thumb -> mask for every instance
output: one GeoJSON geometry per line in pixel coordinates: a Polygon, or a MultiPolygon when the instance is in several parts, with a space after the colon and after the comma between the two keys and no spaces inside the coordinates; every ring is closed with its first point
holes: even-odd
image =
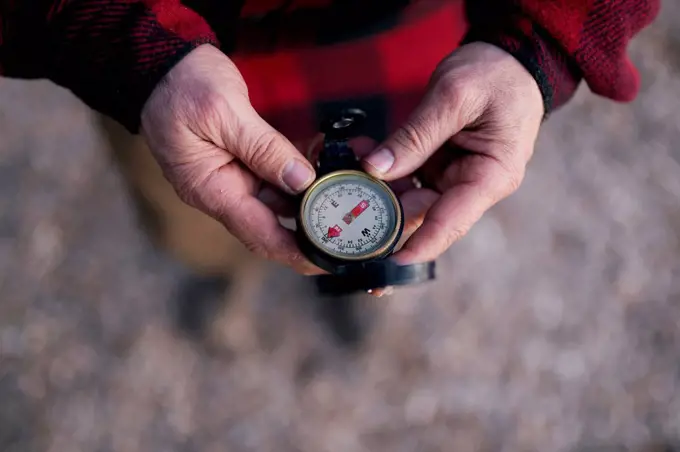
{"type": "Polygon", "coordinates": [[[441,85],[446,80],[440,80],[426,96],[422,102],[409,117],[406,122],[372,153],[364,159],[364,166],[365,170],[377,177],[391,181],[413,173],[418,168],[448,140],[465,126],[467,122],[464,112],[463,103],[459,101],[460,96],[451,87],[441,85]]]}
{"type": "Polygon", "coordinates": [[[311,164],[291,142],[259,116],[250,105],[240,108],[232,121],[226,121],[222,124],[221,137],[224,147],[258,176],[285,191],[291,194],[296,194],[304,190],[315,179],[315,172],[311,164]]]}

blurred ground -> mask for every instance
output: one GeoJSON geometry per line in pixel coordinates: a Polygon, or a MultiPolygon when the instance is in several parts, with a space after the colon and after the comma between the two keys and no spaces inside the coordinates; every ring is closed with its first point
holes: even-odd
{"type": "Polygon", "coordinates": [[[348,346],[332,333],[303,278],[270,265],[250,262],[235,286],[217,277],[202,281],[169,256],[154,248],[138,226],[132,200],[111,157],[97,118],[68,93],[45,82],[0,81],[0,452],[152,451],[538,451],[660,451],[680,440],[680,102],[680,31],[675,26],[680,15],[680,1],[666,1],[660,19],[635,42],[630,51],[643,76],[642,94],[632,105],[616,105],[584,91],[545,125],[526,179],[518,193],[492,210],[439,264],[441,278],[434,284],[402,291],[390,299],[362,299],[357,308],[365,336],[358,346],[348,346]],[[217,324],[201,329],[201,316],[187,317],[187,301],[201,292],[199,307],[218,318],[217,324]]]}

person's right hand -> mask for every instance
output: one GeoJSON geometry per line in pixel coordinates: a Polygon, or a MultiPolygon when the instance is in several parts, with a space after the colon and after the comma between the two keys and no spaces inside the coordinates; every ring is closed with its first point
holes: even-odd
{"type": "Polygon", "coordinates": [[[313,167],[294,145],[264,121],[250,105],[246,84],[233,62],[215,47],[205,44],[192,51],[177,64],[154,90],[142,111],[142,132],[165,175],[183,201],[218,220],[251,251],[264,258],[285,264],[304,274],[324,273],[307,260],[298,249],[292,233],[280,225],[275,207],[284,199],[276,199],[274,190],[267,190],[269,200],[257,198],[264,181],[290,194],[297,194],[306,188],[315,178],[313,167]]]}

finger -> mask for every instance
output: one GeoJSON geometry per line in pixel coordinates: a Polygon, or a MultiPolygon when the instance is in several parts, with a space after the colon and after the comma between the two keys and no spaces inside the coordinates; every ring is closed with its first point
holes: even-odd
{"type": "MultiPolygon", "coordinates": [[[[403,194],[402,201],[404,212],[405,223],[403,232],[399,243],[396,247],[397,251],[413,232],[422,224],[425,214],[430,207],[439,198],[439,194],[431,190],[425,189],[414,189],[403,194]]],[[[387,286],[389,287],[376,288],[366,291],[370,294],[378,298],[394,294],[394,286],[387,286]]]]}
{"type": "MultiPolygon", "coordinates": [[[[361,159],[367,156],[370,152],[374,150],[377,144],[377,141],[369,137],[363,136],[350,139],[349,144],[354,151],[357,158],[361,159]]],[[[413,177],[409,176],[394,180],[388,183],[399,197],[400,194],[412,189],[417,188],[413,177]]]]}
{"type": "Polygon", "coordinates": [[[476,99],[471,103],[465,99],[472,96],[445,77],[437,81],[422,102],[410,116],[405,123],[372,153],[364,159],[364,168],[373,175],[388,180],[393,180],[414,172],[438,149],[448,140],[479,116],[476,111],[480,110],[478,103],[482,104],[482,99],[476,99]]]}
{"type": "Polygon", "coordinates": [[[224,120],[221,126],[220,135],[217,139],[217,144],[232,153],[250,169],[253,173],[282,190],[291,194],[297,194],[304,190],[315,179],[315,173],[311,164],[305,157],[292,143],[260,117],[250,105],[239,104],[233,106],[234,111],[229,112],[229,120],[224,120]]]}
{"type": "Polygon", "coordinates": [[[184,201],[222,222],[229,231],[248,249],[264,259],[271,260],[290,266],[302,274],[319,274],[323,272],[305,258],[297,246],[293,234],[281,225],[273,211],[261,201],[255,197],[260,185],[256,176],[236,160],[218,159],[210,160],[207,156],[227,155],[206,141],[192,145],[193,152],[202,156],[195,164],[171,169],[175,186],[179,187],[178,192],[184,201]]]}
{"type": "Polygon", "coordinates": [[[209,193],[219,193],[218,187],[229,186],[231,191],[230,196],[223,198],[221,219],[227,228],[251,251],[265,259],[275,261],[292,267],[300,273],[309,275],[324,273],[305,258],[299,249],[292,233],[281,225],[272,210],[262,202],[243,189],[246,185],[237,182],[252,177],[246,169],[234,164],[230,164],[219,169],[215,176],[203,188],[209,193]]]}
{"type": "Polygon", "coordinates": [[[490,207],[517,188],[513,178],[509,176],[503,167],[490,158],[478,156],[472,164],[451,168],[451,172],[457,172],[459,177],[429,209],[424,217],[422,224],[405,243],[401,249],[394,255],[394,259],[401,264],[426,262],[435,259],[449,248],[453,243],[462,238],[490,207]]]}
{"type": "Polygon", "coordinates": [[[399,250],[403,245],[423,223],[425,216],[429,210],[437,201],[441,195],[433,190],[420,188],[422,189],[414,189],[406,192],[401,195],[401,201],[404,213],[404,228],[399,242],[395,250],[399,250]]]}

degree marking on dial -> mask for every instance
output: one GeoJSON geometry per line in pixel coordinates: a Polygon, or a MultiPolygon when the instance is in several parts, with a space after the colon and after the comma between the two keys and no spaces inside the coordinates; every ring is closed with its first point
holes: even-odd
{"type": "Polygon", "coordinates": [[[395,212],[390,198],[371,182],[352,180],[350,175],[349,180],[341,180],[336,183],[320,187],[319,193],[310,200],[307,220],[313,240],[329,251],[348,256],[358,256],[370,253],[382,246],[395,226],[395,212]],[[339,227],[343,222],[347,225],[344,229],[339,227]],[[343,217],[352,216],[349,222],[343,217]],[[371,214],[361,214],[370,209],[371,214]]]}

